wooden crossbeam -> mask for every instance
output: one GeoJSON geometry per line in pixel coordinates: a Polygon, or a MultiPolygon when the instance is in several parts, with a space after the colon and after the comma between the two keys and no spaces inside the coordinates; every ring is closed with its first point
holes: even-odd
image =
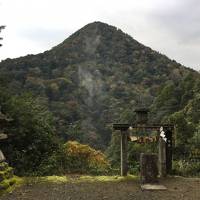
{"type": "Polygon", "coordinates": [[[120,130],[122,131],[130,129],[133,130],[155,130],[159,131],[161,126],[162,127],[165,129],[170,129],[170,130],[174,128],[175,127],[171,124],[153,124],[141,125],[133,124],[129,124],[115,123],[117,124],[113,124],[113,129],[116,130],[120,130]]]}

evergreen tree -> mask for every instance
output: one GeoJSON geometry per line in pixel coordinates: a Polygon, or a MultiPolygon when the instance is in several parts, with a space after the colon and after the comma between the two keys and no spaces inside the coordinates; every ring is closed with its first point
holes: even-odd
{"type": "Polygon", "coordinates": [[[25,94],[16,96],[10,96],[6,94],[6,91],[3,91],[0,87],[0,104],[2,107],[2,112],[4,113],[12,119],[11,123],[4,127],[5,131],[8,135],[8,139],[4,141],[1,147],[5,154],[11,166],[15,167],[15,173],[23,175],[29,173],[36,173],[40,170],[39,166],[43,160],[48,159],[58,148],[58,142],[57,138],[54,133],[54,126],[51,115],[45,107],[36,99],[29,94],[25,94]]]}

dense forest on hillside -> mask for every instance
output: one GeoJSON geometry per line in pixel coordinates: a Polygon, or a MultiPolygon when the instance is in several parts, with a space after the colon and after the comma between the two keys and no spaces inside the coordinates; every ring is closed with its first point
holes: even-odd
{"type": "MultiPolygon", "coordinates": [[[[161,54],[141,44],[117,28],[100,22],[95,22],[87,25],[73,34],[62,43],[48,51],[40,54],[5,60],[0,63],[1,94],[0,99],[1,111],[13,119],[12,123],[3,128],[10,135],[10,139],[4,142],[3,148],[12,164],[18,169],[23,166],[23,170],[27,172],[33,164],[42,168],[48,172],[43,161],[47,157],[51,157],[50,162],[54,167],[54,159],[59,157],[55,149],[63,150],[59,144],[72,140],[89,145],[97,149],[107,152],[111,160],[117,160],[119,155],[115,147],[117,140],[114,135],[111,141],[113,122],[129,122],[134,123],[135,117],[134,109],[140,106],[150,107],[150,122],[168,122],[176,124],[176,138],[175,157],[179,158],[184,154],[185,158],[189,158],[188,152],[199,148],[200,140],[199,132],[200,126],[200,76],[198,72],[185,67],[161,54]]],[[[131,147],[138,152],[137,147],[131,147]]],[[[110,168],[109,163],[105,168],[110,168]]],[[[111,163],[115,166],[116,162],[111,163]]],[[[100,160],[104,160],[103,156],[100,160]]]]}

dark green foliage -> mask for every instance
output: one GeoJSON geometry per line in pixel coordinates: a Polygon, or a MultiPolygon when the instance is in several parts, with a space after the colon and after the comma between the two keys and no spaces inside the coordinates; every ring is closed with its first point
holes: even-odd
{"type": "Polygon", "coordinates": [[[120,166],[120,133],[118,132],[114,132],[112,135],[111,141],[109,147],[107,149],[106,154],[113,168],[119,168],[120,166]]]}
{"type": "MultiPolygon", "coordinates": [[[[115,27],[99,22],[95,22],[87,25],[69,37],[62,43],[48,51],[37,55],[30,55],[15,59],[7,59],[0,63],[0,84],[5,87],[14,95],[19,95],[11,98],[7,101],[7,90],[0,98],[6,112],[14,118],[14,124],[7,128],[9,133],[16,136],[6,142],[8,146],[12,143],[12,148],[6,150],[9,159],[15,163],[18,159],[21,162],[17,168],[23,164],[27,171],[33,166],[32,172],[39,166],[45,171],[50,171],[58,165],[56,158],[60,156],[55,150],[53,135],[54,130],[52,119],[55,124],[55,133],[67,140],[76,140],[82,143],[86,143],[96,148],[105,150],[110,141],[112,130],[111,124],[115,122],[134,123],[135,119],[134,109],[142,104],[151,108],[150,123],[171,122],[176,124],[177,129],[176,136],[176,155],[177,159],[184,153],[195,147],[193,141],[199,138],[198,131],[200,116],[199,112],[200,77],[198,73],[191,69],[186,68],[162,55],[141,44],[115,27]],[[31,92],[35,98],[20,95],[25,92],[31,92]],[[45,165],[45,157],[50,155],[50,165],[45,165]],[[38,106],[37,97],[46,108],[38,106]],[[32,163],[31,156],[35,156],[36,162],[32,163]],[[50,145],[41,145],[43,140],[50,145]],[[49,112],[52,112],[53,120],[50,116],[49,112]],[[37,137],[43,138],[38,141],[37,137]],[[23,147],[27,148],[25,153],[23,147]]],[[[119,161],[119,147],[114,145],[119,139],[114,135],[108,150],[109,157],[114,167],[119,161]]],[[[140,152],[153,149],[153,147],[139,149],[136,144],[130,150],[135,156],[134,151],[140,152]]],[[[137,166],[137,159],[130,154],[130,166],[137,166]]]]}
{"type": "Polygon", "coordinates": [[[75,141],[68,141],[67,143],[61,146],[60,145],[59,151],[55,152],[52,156],[42,162],[40,166],[40,175],[62,174],[71,173],[100,175],[107,174],[111,172],[111,168],[109,163],[103,153],[92,148],[90,146],[81,144],[75,141]]]}
{"type": "Polygon", "coordinates": [[[200,80],[198,74],[190,73],[181,81],[175,85],[171,83],[163,88],[154,102],[152,106],[152,111],[157,114],[153,121],[159,120],[165,123],[171,123],[175,125],[174,142],[173,155],[174,153],[174,172],[180,175],[195,175],[199,174],[199,167],[198,162],[193,162],[191,158],[190,159],[191,152],[196,151],[196,149],[199,149],[200,142],[199,138],[200,110],[200,90],[199,84],[200,80]]]}
{"type": "Polygon", "coordinates": [[[173,173],[177,175],[184,176],[196,176],[200,177],[200,162],[192,162],[180,159],[181,160],[177,160],[173,162],[173,173]]]}
{"type": "Polygon", "coordinates": [[[14,167],[17,174],[32,173],[36,173],[41,162],[49,157],[53,152],[57,150],[58,146],[58,141],[56,138],[54,131],[55,131],[53,123],[51,114],[47,111],[45,107],[39,104],[38,100],[34,98],[29,94],[22,95],[18,96],[5,96],[3,91],[1,91],[0,105],[2,106],[2,111],[13,120],[9,124],[5,125],[4,129],[8,135],[8,139],[4,141],[1,147],[5,154],[10,164],[10,165],[14,167]]]}
{"type": "MultiPolygon", "coordinates": [[[[199,85],[200,78],[198,73],[195,73],[189,72],[182,80],[175,84],[175,83],[171,82],[165,85],[159,93],[151,107],[152,112],[156,115],[157,115],[154,120],[162,120],[162,119],[166,121],[167,117],[177,111],[184,109],[184,108],[189,102],[191,100],[197,95],[199,94],[198,83],[199,85]]],[[[200,118],[196,117],[197,121],[200,118]]]]}
{"type": "MultiPolygon", "coordinates": [[[[141,102],[150,106],[161,87],[171,81],[171,87],[176,84],[192,70],[182,67],[177,63],[141,44],[120,30],[112,26],[99,22],[95,22],[85,26],[69,37],[62,43],[50,50],[38,55],[30,55],[16,59],[8,59],[0,63],[0,72],[7,80],[9,87],[15,94],[24,91],[30,91],[35,95],[44,99],[56,122],[56,133],[67,139],[74,138],[81,142],[87,143],[99,149],[105,149],[110,140],[111,134],[111,130],[107,124],[119,121],[123,122],[134,121],[134,115],[133,111],[141,102]]],[[[171,99],[165,106],[168,114],[177,108],[177,99],[171,99]]],[[[188,98],[190,94],[185,94],[182,101],[188,98]]],[[[171,96],[178,91],[173,90],[171,96]]]]}
{"type": "Polygon", "coordinates": [[[0,195],[1,195],[8,190],[12,186],[16,183],[16,181],[13,175],[13,168],[9,167],[8,163],[4,162],[1,162],[0,165],[0,195]]]}

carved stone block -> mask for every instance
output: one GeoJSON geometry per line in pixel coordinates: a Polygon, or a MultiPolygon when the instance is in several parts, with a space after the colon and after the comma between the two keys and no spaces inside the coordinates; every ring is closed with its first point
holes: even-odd
{"type": "Polygon", "coordinates": [[[158,158],[157,154],[149,153],[141,153],[140,156],[140,176],[141,184],[153,183],[157,183],[158,181],[158,168],[157,164],[158,162],[158,158]]]}

